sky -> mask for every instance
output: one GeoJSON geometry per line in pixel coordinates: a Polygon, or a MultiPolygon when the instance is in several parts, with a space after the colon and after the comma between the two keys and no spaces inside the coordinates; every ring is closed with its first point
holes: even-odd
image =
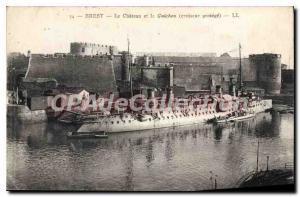
{"type": "Polygon", "coordinates": [[[71,42],[88,42],[109,45],[115,45],[121,50],[127,50],[127,38],[129,38],[131,52],[212,52],[218,55],[227,52],[232,56],[238,57],[237,49],[240,42],[242,47],[242,56],[247,58],[249,54],[266,53],[277,53],[282,55],[282,63],[287,64],[290,69],[294,67],[294,34],[293,7],[288,7],[7,7],[7,53],[14,52],[27,53],[28,49],[33,53],[44,53],[69,52],[71,42]]]}

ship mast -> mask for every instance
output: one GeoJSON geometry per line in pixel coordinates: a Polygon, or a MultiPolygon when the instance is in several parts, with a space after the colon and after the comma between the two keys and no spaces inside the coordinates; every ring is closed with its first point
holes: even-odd
{"type": "Polygon", "coordinates": [[[242,67],[241,52],[241,45],[239,42],[239,80],[240,78],[239,82],[240,88],[241,90],[243,85],[242,80],[242,67]]]}
{"type": "Polygon", "coordinates": [[[130,87],[130,91],[131,97],[133,97],[133,93],[132,82],[132,72],[130,60],[130,41],[128,37],[127,36],[128,48],[128,63],[129,73],[130,87]]]}

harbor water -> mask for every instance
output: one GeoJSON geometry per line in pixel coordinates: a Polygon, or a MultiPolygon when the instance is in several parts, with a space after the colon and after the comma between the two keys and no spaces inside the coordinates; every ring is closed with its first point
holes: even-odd
{"type": "Polygon", "coordinates": [[[51,122],[39,124],[19,124],[8,120],[7,139],[7,190],[103,190],[114,191],[118,190],[133,191],[185,191],[206,190],[226,188],[238,187],[239,180],[250,172],[256,169],[257,161],[257,145],[259,140],[258,169],[265,170],[267,165],[267,156],[269,156],[269,169],[283,168],[286,163],[294,163],[294,114],[287,113],[283,114],[277,112],[256,114],[255,118],[240,122],[230,123],[221,125],[205,124],[132,132],[110,134],[108,139],[68,139],[66,133],[75,130],[75,127],[55,122],[51,122]]]}

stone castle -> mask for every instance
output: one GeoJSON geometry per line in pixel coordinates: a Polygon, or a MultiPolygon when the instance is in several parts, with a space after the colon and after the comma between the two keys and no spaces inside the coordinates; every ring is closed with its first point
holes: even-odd
{"type": "MultiPolygon", "coordinates": [[[[70,53],[58,53],[49,55],[43,54],[28,54],[27,59],[23,57],[23,63],[26,67],[26,73],[22,72],[16,75],[17,80],[21,77],[23,81],[27,82],[42,78],[54,79],[58,84],[70,87],[81,87],[89,91],[104,95],[114,92],[128,91],[128,86],[130,78],[132,78],[134,91],[138,92],[141,89],[147,89],[151,88],[164,91],[167,88],[179,89],[188,92],[213,91],[217,85],[221,85],[225,91],[229,91],[229,87],[231,80],[238,82],[239,78],[239,58],[231,57],[226,53],[218,57],[212,55],[208,56],[176,56],[152,54],[134,56],[125,51],[118,51],[117,47],[111,46],[88,43],[71,43],[70,48],[70,53]]],[[[281,87],[281,56],[277,54],[264,53],[251,55],[247,58],[242,58],[242,80],[245,86],[253,88],[262,89],[268,94],[279,94],[281,87]]],[[[16,60],[13,59],[9,64],[16,64],[16,60]]],[[[14,83],[14,86],[19,83],[14,83]]]]}

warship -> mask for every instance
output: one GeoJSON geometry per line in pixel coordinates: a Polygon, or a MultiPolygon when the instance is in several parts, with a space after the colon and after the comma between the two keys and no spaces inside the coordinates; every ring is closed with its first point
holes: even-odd
{"type": "Polygon", "coordinates": [[[209,101],[205,103],[203,98],[197,98],[189,99],[189,104],[182,107],[174,106],[175,100],[171,102],[172,104],[166,107],[154,108],[150,110],[146,110],[144,105],[139,112],[129,110],[108,114],[104,116],[93,117],[92,120],[85,119],[82,123],[77,132],[80,133],[104,131],[108,133],[133,131],[173,127],[196,124],[204,124],[211,120],[216,119],[220,120],[230,117],[230,120],[241,119],[252,116],[258,113],[263,112],[272,108],[272,100],[266,99],[262,99],[251,94],[244,96],[237,96],[237,97],[226,94],[214,94],[207,97],[209,101]],[[237,113],[242,115],[234,117],[237,113]]]}
{"type": "MultiPolygon", "coordinates": [[[[128,100],[134,105],[139,105],[140,109],[137,111],[127,107],[123,108],[123,110],[110,110],[103,114],[90,114],[83,116],[79,114],[79,119],[71,121],[73,123],[80,123],[81,125],[77,131],[78,133],[101,132],[105,132],[109,133],[134,131],[156,129],[170,127],[175,127],[187,125],[208,123],[214,120],[221,121],[229,119],[230,121],[246,119],[253,116],[258,113],[263,112],[272,108],[272,100],[268,99],[262,99],[254,94],[253,92],[246,92],[243,88],[242,76],[241,71],[242,70],[241,55],[240,56],[240,65],[239,90],[236,90],[236,86],[232,82],[230,89],[230,94],[223,94],[221,85],[217,85],[215,93],[211,93],[197,97],[194,95],[190,95],[186,98],[175,98],[172,89],[168,88],[166,98],[159,97],[155,97],[154,91],[148,92],[148,99],[137,102],[130,99],[128,100]],[[148,101],[154,101],[150,107],[148,101]],[[185,104],[181,106],[179,100],[185,104]],[[155,102],[159,106],[153,106],[155,102]]],[[[132,88],[132,78],[131,69],[129,69],[130,72],[129,78],[130,82],[129,88],[131,93],[131,98],[134,96],[132,88]]],[[[241,49],[241,45],[239,45],[239,52],[241,49]]],[[[128,54],[129,52],[129,43],[128,45],[128,54]]]]}

